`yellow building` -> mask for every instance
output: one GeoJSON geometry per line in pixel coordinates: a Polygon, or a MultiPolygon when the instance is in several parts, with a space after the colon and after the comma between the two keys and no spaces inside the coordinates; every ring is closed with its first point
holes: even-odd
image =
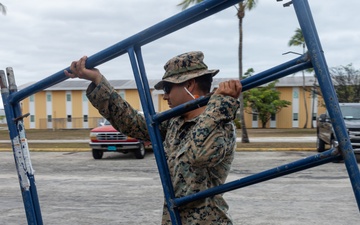
{"type": "MultiPolygon", "coordinates": [[[[98,126],[102,119],[101,115],[98,112],[91,104],[86,97],[86,89],[89,85],[89,81],[83,80],[67,80],[30,96],[22,101],[21,105],[23,114],[30,112],[30,116],[24,119],[26,129],[73,129],[92,128],[98,126]]],[[[281,99],[290,101],[292,104],[286,108],[284,108],[277,114],[273,116],[267,125],[270,128],[303,128],[306,120],[306,115],[302,77],[293,76],[281,78],[275,88],[281,92],[281,99]]],[[[142,107],[136,85],[134,80],[110,80],[110,82],[122,97],[126,99],[135,109],[142,110],[142,107]]],[[[308,123],[307,127],[311,128],[311,122],[315,125],[316,116],[326,111],[321,96],[311,96],[310,92],[305,91],[305,96],[308,115],[308,123]]],[[[155,111],[159,112],[164,111],[169,109],[167,102],[162,99],[164,92],[151,89],[151,92],[155,111]]],[[[255,114],[251,114],[245,113],[245,121],[247,128],[258,128],[262,125],[255,114]]],[[[306,77],[305,86],[309,90],[313,84],[314,77],[306,77]]],[[[217,87],[220,82],[230,78],[214,78],[213,87],[217,87]]],[[[151,88],[159,80],[149,80],[151,88]]],[[[18,88],[21,90],[29,85],[23,85],[18,88]]]]}

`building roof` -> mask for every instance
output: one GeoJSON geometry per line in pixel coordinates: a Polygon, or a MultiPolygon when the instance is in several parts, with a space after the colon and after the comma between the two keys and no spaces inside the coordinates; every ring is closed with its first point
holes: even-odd
{"type": "MultiPolygon", "coordinates": [[[[50,87],[44,90],[49,91],[75,90],[86,90],[91,81],[86,80],[82,80],[76,79],[78,80],[66,80],[50,87]]],[[[279,79],[279,81],[276,85],[276,87],[298,87],[303,86],[303,76],[288,76],[279,79]]],[[[137,89],[135,80],[131,79],[124,80],[108,80],[114,88],[118,90],[131,89],[137,89]]],[[[237,79],[235,78],[214,78],[212,87],[217,87],[220,82],[232,79],[237,79]]],[[[315,78],[312,76],[305,76],[305,86],[312,86],[315,78]]],[[[152,90],[154,86],[159,80],[157,79],[149,79],[149,86],[152,90]]],[[[18,89],[20,90],[34,84],[33,82],[19,86],[18,89]]]]}

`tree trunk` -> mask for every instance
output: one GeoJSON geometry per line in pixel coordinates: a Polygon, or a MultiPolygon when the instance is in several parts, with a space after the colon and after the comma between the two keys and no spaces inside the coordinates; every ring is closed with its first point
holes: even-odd
{"type": "Polygon", "coordinates": [[[303,128],[307,128],[308,120],[308,110],[306,98],[305,83],[305,79],[304,70],[302,75],[303,77],[303,87],[302,89],[304,102],[305,114],[306,117],[305,122],[303,128]]]}
{"type": "MultiPolygon", "coordinates": [[[[314,110],[315,99],[313,95],[312,97],[312,102],[311,113],[311,117],[310,115],[311,121],[310,119],[311,123],[311,128],[314,128],[313,120],[314,110]]],[[[313,91],[312,94],[314,94],[313,91]]]]}
{"type": "Polygon", "coordinates": [[[315,111],[315,98],[316,90],[315,92],[316,84],[316,74],[314,77],[314,81],[312,89],[312,90],[311,94],[312,92],[311,98],[312,96],[312,105],[311,120],[311,128],[314,128],[313,120],[313,116],[315,111]]]}
{"type": "MultiPolygon", "coordinates": [[[[239,79],[241,82],[243,73],[242,60],[242,56],[243,36],[242,23],[245,13],[245,8],[242,1],[239,4],[238,14],[239,24],[239,47],[238,51],[239,65],[239,79]]],[[[244,143],[248,143],[250,142],[248,136],[244,115],[244,109],[243,96],[241,92],[239,99],[240,101],[240,120],[241,124],[242,136],[241,142],[244,143]]]]}
{"type": "MultiPolygon", "coordinates": [[[[304,102],[305,112],[306,118],[305,123],[303,127],[303,128],[307,128],[308,122],[308,110],[306,98],[305,83],[305,73],[303,69],[302,73],[303,81],[303,96],[304,102]]],[[[303,55],[305,52],[305,43],[303,43],[303,55]]]]}

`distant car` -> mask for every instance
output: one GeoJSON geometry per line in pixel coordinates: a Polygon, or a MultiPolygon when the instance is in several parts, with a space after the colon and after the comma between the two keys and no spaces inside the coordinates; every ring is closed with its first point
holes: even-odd
{"type": "Polygon", "coordinates": [[[100,126],[95,128],[90,131],[90,142],[89,144],[92,150],[92,154],[94,159],[101,159],[104,152],[121,152],[125,154],[131,152],[134,154],[135,158],[139,159],[143,159],[145,155],[146,151],[145,146],[150,145],[150,142],[144,142],[140,140],[127,136],[118,131],[111,125],[109,121],[106,120],[102,123],[100,123],[100,126]]]}
{"type": "MultiPolygon", "coordinates": [[[[340,107],[343,117],[344,121],[350,140],[352,147],[358,158],[360,151],[360,103],[339,103],[340,107]]],[[[331,148],[334,145],[336,138],[329,115],[326,113],[320,115],[317,120],[317,151],[322,152],[326,150],[324,145],[330,145],[331,148]]]]}

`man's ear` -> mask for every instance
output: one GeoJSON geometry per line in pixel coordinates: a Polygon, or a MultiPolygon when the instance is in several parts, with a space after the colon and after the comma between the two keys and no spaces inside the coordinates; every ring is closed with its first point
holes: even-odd
{"type": "Polygon", "coordinates": [[[186,86],[189,91],[192,92],[194,89],[196,84],[195,79],[192,79],[187,82],[187,86],[186,86]]]}

